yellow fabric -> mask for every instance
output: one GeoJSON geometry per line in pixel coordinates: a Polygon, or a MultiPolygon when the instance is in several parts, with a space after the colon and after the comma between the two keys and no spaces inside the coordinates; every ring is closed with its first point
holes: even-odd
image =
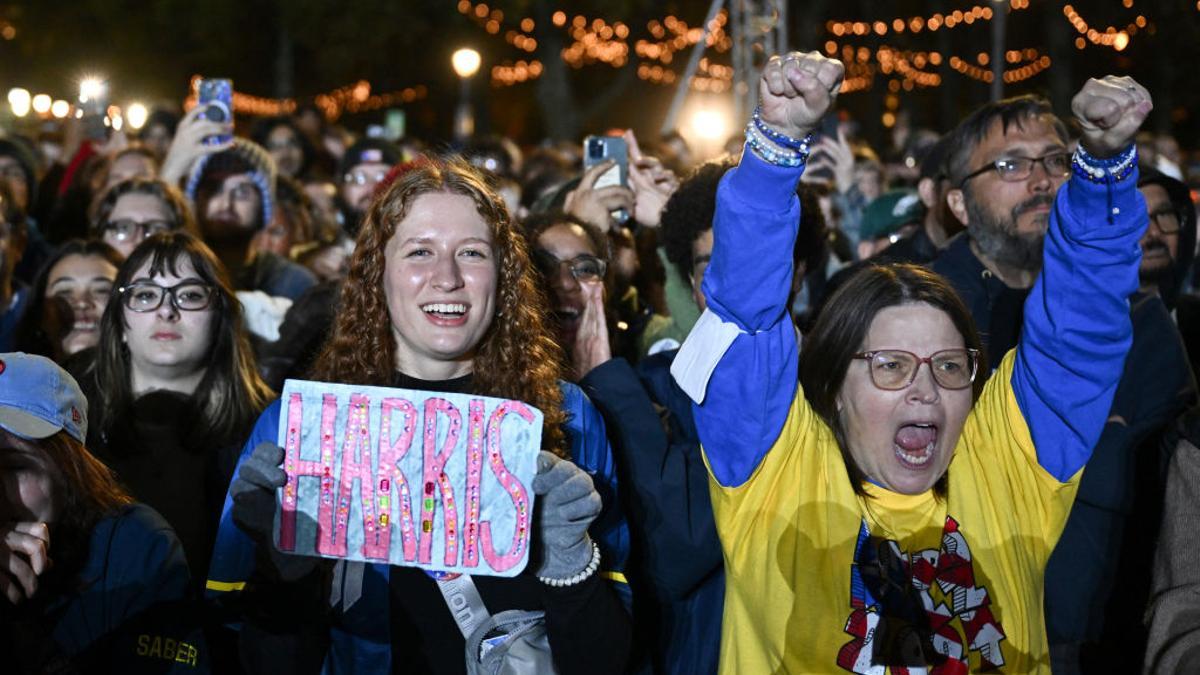
{"type": "MultiPolygon", "coordinates": [[[[991,661],[1010,673],[1049,672],[1049,660],[1042,608],[1044,566],[1063,528],[1082,472],[1063,484],[1040,467],[1028,428],[1010,386],[1014,352],[1008,354],[971,412],[949,467],[948,498],[938,501],[931,492],[909,497],[868,485],[869,498],[854,493],[833,434],[798,393],[779,439],[744,485],[722,488],[709,474],[713,508],[724,552],[727,580],[721,648],[721,673],[777,673],[894,672],[883,668],[840,668],[838,653],[856,638],[846,630],[852,613],[851,580],[856,544],[864,518],[872,535],[896,540],[903,553],[938,552],[948,515],[955,520],[970,552],[975,586],[985,590],[997,623],[1005,635],[991,661]]],[[[946,625],[958,635],[972,672],[981,668],[981,652],[969,648],[960,616],[946,625]]],[[[929,600],[954,604],[933,584],[929,600]]]]}
{"type": "Polygon", "coordinates": [[[208,579],[210,580],[206,580],[206,589],[219,592],[229,592],[242,590],[245,586],[247,582],[224,582],[208,579]]]}

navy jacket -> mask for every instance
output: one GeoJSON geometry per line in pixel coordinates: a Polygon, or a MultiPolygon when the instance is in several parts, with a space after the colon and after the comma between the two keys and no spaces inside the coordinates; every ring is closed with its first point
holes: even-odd
{"type": "Polygon", "coordinates": [[[636,372],[623,358],[612,359],[589,372],[580,383],[605,418],[609,430],[634,539],[634,562],[630,568],[636,597],[635,618],[653,641],[651,651],[658,673],[715,673],[717,668],[725,582],[722,553],[713,518],[708,482],[690,402],[669,373],[677,349],[643,358],[636,372]]]}

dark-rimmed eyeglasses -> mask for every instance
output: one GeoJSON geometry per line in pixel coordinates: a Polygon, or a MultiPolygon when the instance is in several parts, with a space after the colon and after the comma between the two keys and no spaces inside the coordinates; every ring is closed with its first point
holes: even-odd
{"type": "Polygon", "coordinates": [[[564,263],[568,266],[573,277],[579,281],[594,281],[603,279],[607,269],[607,262],[595,256],[584,254],[568,260],[560,260],[552,254],[544,250],[536,250],[534,254],[534,262],[538,269],[549,278],[555,275],[564,263]]]}
{"type": "Polygon", "coordinates": [[[148,282],[139,282],[117,289],[122,297],[124,306],[132,311],[141,313],[156,311],[162,304],[165,297],[170,296],[173,308],[182,311],[198,311],[206,309],[211,305],[214,294],[212,286],[199,281],[189,280],[168,288],[148,282]]]}
{"type": "Polygon", "coordinates": [[[130,219],[119,219],[104,223],[101,229],[106,234],[110,234],[116,241],[123,242],[137,240],[157,234],[170,231],[173,227],[173,223],[165,220],[153,220],[140,222],[130,219]]]}
{"type": "Polygon", "coordinates": [[[929,364],[935,382],[944,389],[955,390],[971,387],[978,369],[979,350],[962,348],[943,350],[926,357],[920,357],[908,351],[892,349],[856,353],[853,358],[867,361],[872,382],[877,388],[885,390],[899,390],[907,388],[915,381],[917,372],[922,364],[929,364]]]}
{"type": "Polygon", "coordinates": [[[1071,170],[1071,154],[1064,151],[1059,151],[1035,158],[1017,156],[1000,158],[966,175],[959,183],[960,189],[971,179],[990,171],[994,171],[1004,182],[1016,182],[1026,180],[1032,175],[1033,169],[1036,164],[1041,164],[1046,173],[1050,177],[1065,177],[1069,175],[1071,170]]]}
{"type": "Polygon", "coordinates": [[[1177,234],[1181,228],[1181,219],[1178,211],[1171,207],[1159,209],[1148,214],[1149,219],[1162,234],[1177,234]]]}

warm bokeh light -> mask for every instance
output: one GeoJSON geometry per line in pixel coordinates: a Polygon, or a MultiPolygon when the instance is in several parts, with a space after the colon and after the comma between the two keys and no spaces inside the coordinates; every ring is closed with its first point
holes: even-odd
{"type": "Polygon", "coordinates": [[[38,94],[33,97],[32,102],[33,111],[39,114],[45,114],[49,112],[52,104],[52,99],[49,95],[43,94],[38,94]]]}
{"type": "Polygon", "coordinates": [[[730,134],[730,124],[724,115],[714,110],[708,109],[701,109],[694,112],[691,118],[690,125],[693,132],[698,137],[711,140],[722,141],[730,134]]]}
{"type": "Polygon", "coordinates": [[[29,113],[31,104],[31,94],[27,89],[21,88],[13,88],[8,91],[7,99],[13,114],[18,117],[23,117],[29,113]]]}
{"type": "Polygon", "coordinates": [[[56,118],[61,119],[66,117],[70,111],[70,104],[66,101],[61,99],[53,101],[51,108],[51,114],[56,118]]]}
{"type": "Polygon", "coordinates": [[[463,48],[454,52],[452,56],[452,66],[457,75],[462,78],[468,78],[472,76],[479,70],[481,63],[481,57],[478,51],[468,48],[463,48]]]}
{"type": "Polygon", "coordinates": [[[148,111],[145,105],[139,102],[134,102],[127,107],[126,116],[126,120],[128,124],[132,129],[137,130],[141,129],[146,123],[148,116],[148,111]]]}

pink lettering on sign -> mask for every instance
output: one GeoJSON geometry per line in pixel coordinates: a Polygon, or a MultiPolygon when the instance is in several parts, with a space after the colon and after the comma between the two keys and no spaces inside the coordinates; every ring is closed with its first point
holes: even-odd
{"type": "MultiPolygon", "coordinates": [[[[322,528],[321,524],[330,522],[332,518],[332,476],[333,462],[332,421],[326,426],[323,413],[320,462],[300,459],[301,435],[301,425],[303,409],[302,394],[292,393],[288,401],[284,468],[288,477],[284,490],[280,522],[280,550],[295,551],[296,515],[296,506],[299,478],[303,476],[319,477],[320,485],[318,531],[324,530],[318,542],[327,541],[329,533],[328,528],[322,528]]],[[[322,398],[324,411],[331,409],[336,413],[336,397],[328,394],[322,398]]],[[[318,550],[324,552],[318,543],[318,550]]]]}
{"type": "Polygon", "coordinates": [[[400,508],[401,537],[404,559],[410,563],[416,560],[416,545],[409,484],[400,467],[400,462],[409,450],[416,432],[418,412],[412,402],[401,398],[384,398],[381,403],[382,414],[379,444],[379,463],[377,472],[379,509],[379,527],[376,531],[381,534],[381,543],[386,551],[390,545],[390,534],[391,495],[396,493],[400,508]],[[391,420],[394,411],[399,411],[404,415],[400,435],[392,442],[391,420]]]}
{"type": "Polygon", "coordinates": [[[467,505],[466,523],[463,529],[465,541],[463,563],[467,567],[477,567],[479,562],[478,533],[481,504],[481,484],[484,444],[484,416],[485,408],[482,400],[472,399],[469,404],[468,440],[467,445],[466,499],[467,505]]]}
{"type": "Polygon", "coordinates": [[[493,570],[501,573],[522,561],[529,538],[529,499],[525,486],[509,473],[501,455],[501,424],[505,416],[511,412],[518,415],[527,422],[531,422],[536,418],[528,407],[518,401],[505,401],[494,410],[488,422],[488,456],[490,468],[513,503],[517,515],[511,544],[505,554],[498,554],[494,549],[490,522],[481,523],[481,538],[484,558],[493,570]]]}
{"type": "Polygon", "coordinates": [[[465,394],[420,392],[367,386],[290,380],[285,386],[278,429],[288,479],[280,492],[278,546],[283,551],[356,561],[410,565],[436,571],[509,576],[518,575],[529,556],[533,496],[527,486],[534,475],[541,431],[542,413],[520,402],[465,394]],[[310,520],[298,522],[298,512],[310,520]]]}
{"type": "Polygon", "coordinates": [[[457,537],[457,513],[453,489],[444,469],[457,444],[461,426],[461,414],[453,404],[442,398],[433,397],[426,400],[424,415],[423,476],[419,562],[427,564],[431,561],[433,537],[433,521],[436,501],[435,490],[440,491],[445,533],[445,564],[449,566],[456,564],[458,556],[457,537]],[[448,426],[446,436],[440,451],[436,450],[436,441],[439,413],[447,417],[448,426]]]}

